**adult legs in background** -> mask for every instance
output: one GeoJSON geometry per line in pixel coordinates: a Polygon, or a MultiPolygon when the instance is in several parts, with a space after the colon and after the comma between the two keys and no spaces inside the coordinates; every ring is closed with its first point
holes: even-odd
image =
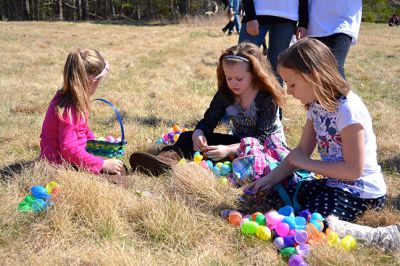
{"type": "MultiPolygon", "coordinates": [[[[284,50],[288,48],[292,37],[295,32],[296,26],[295,22],[284,22],[282,23],[275,23],[270,25],[269,34],[268,57],[272,67],[278,80],[281,85],[283,85],[283,82],[279,75],[276,73],[278,57],[284,50]]],[[[279,108],[279,117],[281,120],[283,115],[281,108],[279,108]]]]}
{"type": "Polygon", "coordinates": [[[317,37],[316,39],[320,40],[322,42],[330,48],[336,59],[338,67],[338,69],[343,78],[346,79],[345,75],[344,66],[347,55],[350,48],[352,39],[350,36],[343,33],[338,33],[329,36],[323,37],[317,37]]]}

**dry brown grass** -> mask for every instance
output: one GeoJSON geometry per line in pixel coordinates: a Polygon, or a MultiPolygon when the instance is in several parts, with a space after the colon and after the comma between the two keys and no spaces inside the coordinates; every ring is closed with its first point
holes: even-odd
{"type": "MultiPolygon", "coordinates": [[[[0,259],[3,265],[91,265],[180,264],[207,265],[264,264],[281,265],[285,264],[270,244],[251,238],[244,238],[237,230],[218,217],[219,209],[236,206],[236,199],[240,191],[222,185],[210,173],[190,164],[177,166],[171,174],[156,179],[137,174],[130,174],[131,188],[126,190],[108,183],[95,176],[65,168],[55,168],[42,162],[36,162],[41,124],[49,101],[60,84],[63,64],[68,51],[76,47],[91,47],[100,50],[110,62],[111,71],[95,95],[109,100],[116,104],[123,115],[129,154],[136,150],[155,150],[154,140],[175,122],[192,128],[206,109],[215,90],[215,69],[220,51],[236,43],[236,36],[228,37],[220,33],[221,20],[202,21],[195,19],[183,25],[145,27],[124,25],[100,25],[93,23],[57,23],[35,22],[0,23],[0,92],[0,127],[1,168],[13,167],[13,175],[2,171],[3,176],[7,181],[0,183],[0,259]],[[59,200],[49,212],[37,215],[17,213],[16,207],[32,185],[44,184],[55,179],[62,188],[59,200]],[[137,191],[149,191],[141,196],[137,191]]],[[[400,113],[398,102],[400,95],[398,88],[400,41],[398,29],[374,24],[363,24],[359,44],[351,49],[346,66],[347,75],[355,91],[363,97],[372,114],[379,147],[378,153],[389,187],[389,204],[382,213],[369,212],[359,219],[361,223],[376,226],[399,222],[400,199],[399,194],[400,142],[398,136],[400,113]]],[[[398,256],[364,248],[348,253],[322,247],[315,250],[308,260],[312,265],[368,265],[400,263],[398,256]]],[[[300,104],[291,98],[284,111],[286,134],[290,145],[295,145],[299,138],[305,115],[300,104]]],[[[91,126],[98,135],[118,134],[119,128],[107,106],[96,103],[93,107],[91,126]]]]}

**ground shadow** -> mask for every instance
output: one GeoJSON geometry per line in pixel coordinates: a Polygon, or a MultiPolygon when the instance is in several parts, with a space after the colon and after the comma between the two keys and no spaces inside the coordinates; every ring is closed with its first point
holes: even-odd
{"type": "Polygon", "coordinates": [[[399,172],[400,174],[400,155],[395,155],[395,156],[391,158],[381,162],[381,166],[382,164],[386,170],[387,169],[391,171],[399,172]]]}
{"type": "Polygon", "coordinates": [[[26,168],[31,168],[34,164],[36,160],[31,160],[29,161],[21,161],[8,165],[5,166],[0,169],[0,181],[3,182],[7,182],[9,181],[15,176],[22,173],[26,168]]]}
{"type": "Polygon", "coordinates": [[[387,197],[387,201],[388,205],[390,205],[392,208],[397,210],[400,211],[400,194],[399,194],[392,196],[388,195],[387,197]]]}

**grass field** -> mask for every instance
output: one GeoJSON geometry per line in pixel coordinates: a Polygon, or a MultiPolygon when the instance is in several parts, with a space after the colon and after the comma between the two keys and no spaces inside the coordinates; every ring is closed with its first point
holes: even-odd
{"type": "MultiPolygon", "coordinates": [[[[243,237],[238,230],[219,217],[219,209],[229,207],[234,209],[240,191],[220,184],[209,172],[193,165],[178,165],[171,174],[158,178],[152,178],[138,174],[130,174],[131,188],[125,189],[110,184],[90,174],[65,168],[55,168],[42,162],[35,161],[39,153],[39,137],[43,118],[49,102],[62,81],[62,69],[68,52],[75,47],[91,47],[99,50],[110,63],[112,69],[94,96],[111,100],[122,113],[128,142],[127,154],[140,150],[156,150],[155,140],[174,123],[192,128],[202,116],[216,90],[216,65],[221,51],[237,42],[237,36],[224,36],[220,30],[224,21],[189,22],[183,25],[147,26],[117,25],[86,23],[17,22],[0,23],[0,136],[0,167],[3,171],[13,165],[24,165],[11,175],[4,175],[0,187],[0,261],[2,265],[132,265],[136,264],[245,265],[285,265],[271,244],[254,238],[243,237]],[[52,180],[57,181],[61,187],[60,199],[49,212],[36,215],[19,213],[15,209],[32,185],[44,184],[52,180]]],[[[354,89],[363,99],[371,112],[378,144],[378,156],[388,184],[388,204],[380,214],[370,211],[359,219],[360,223],[375,226],[400,222],[400,104],[399,75],[400,29],[374,24],[362,24],[358,45],[351,48],[345,67],[348,79],[354,89]]],[[[362,247],[350,253],[322,246],[314,248],[312,254],[307,260],[310,265],[384,265],[400,263],[399,255],[362,247]]],[[[300,103],[290,97],[284,109],[286,136],[291,147],[297,144],[305,118],[305,112],[300,103]]],[[[95,103],[89,126],[98,135],[119,135],[119,127],[111,110],[106,106],[95,103]]]]}

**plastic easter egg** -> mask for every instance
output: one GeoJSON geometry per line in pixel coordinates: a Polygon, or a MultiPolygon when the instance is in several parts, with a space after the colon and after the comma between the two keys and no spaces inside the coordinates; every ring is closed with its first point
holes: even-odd
{"type": "Polygon", "coordinates": [[[31,195],[27,195],[24,199],[25,202],[31,206],[35,198],[31,195]]]}
{"type": "Polygon", "coordinates": [[[175,134],[173,138],[174,142],[176,143],[178,140],[180,136],[180,134],[175,134]]]}
{"type": "Polygon", "coordinates": [[[220,169],[216,166],[215,165],[212,169],[213,173],[215,176],[219,176],[220,174],[220,169]]]}
{"type": "Polygon", "coordinates": [[[300,212],[299,215],[300,216],[305,218],[307,222],[308,220],[309,222],[309,216],[310,218],[311,214],[308,210],[304,210],[300,212]]]}
{"type": "Polygon", "coordinates": [[[311,248],[309,244],[301,244],[296,247],[297,254],[304,256],[308,255],[310,252],[311,248]]]}
{"type": "Polygon", "coordinates": [[[316,212],[315,212],[313,213],[312,213],[310,217],[310,221],[315,220],[323,221],[325,220],[320,213],[316,212]]]}
{"type": "Polygon", "coordinates": [[[43,186],[34,186],[30,188],[32,189],[31,190],[32,196],[36,198],[37,199],[42,199],[47,200],[51,198],[50,194],[47,191],[43,186]]]}
{"type": "Polygon", "coordinates": [[[163,139],[162,138],[158,138],[156,141],[156,144],[162,144],[163,143],[163,139]]]}
{"type": "Polygon", "coordinates": [[[288,233],[290,229],[288,224],[284,223],[281,223],[277,225],[274,230],[275,230],[275,231],[279,236],[283,237],[287,236],[288,233]]]}
{"type": "Polygon", "coordinates": [[[51,194],[52,190],[57,187],[59,186],[57,182],[53,181],[52,181],[48,183],[45,188],[46,188],[46,191],[50,194],[51,194]]]}
{"type": "Polygon", "coordinates": [[[297,229],[304,230],[306,227],[307,221],[304,217],[300,216],[296,216],[298,217],[295,217],[295,225],[296,223],[295,227],[297,231],[297,229]]]}
{"type": "Polygon", "coordinates": [[[207,165],[209,169],[213,169],[213,164],[211,160],[206,160],[207,165]]]}
{"type": "Polygon", "coordinates": [[[291,206],[287,205],[288,206],[281,207],[278,211],[279,214],[284,215],[282,216],[294,217],[294,210],[291,206]]]}
{"type": "Polygon", "coordinates": [[[188,128],[184,128],[183,127],[182,132],[186,132],[189,131],[188,128]]]}
{"type": "Polygon", "coordinates": [[[288,263],[289,266],[307,266],[307,264],[304,260],[302,256],[298,254],[293,254],[295,255],[290,256],[288,263]]]}
{"type": "Polygon", "coordinates": [[[301,244],[305,244],[308,240],[308,235],[306,231],[304,230],[296,230],[296,232],[294,236],[294,238],[296,242],[296,243],[301,244]]]}
{"type": "Polygon", "coordinates": [[[296,225],[295,220],[295,218],[290,216],[287,216],[283,218],[282,223],[285,223],[289,225],[290,229],[294,229],[296,225]]]}
{"type": "Polygon", "coordinates": [[[229,174],[229,173],[231,170],[230,166],[225,164],[222,164],[221,169],[220,171],[222,175],[226,175],[229,174]]]}
{"type": "Polygon", "coordinates": [[[265,240],[269,240],[271,237],[271,232],[269,228],[265,226],[260,226],[257,228],[256,235],[259,239],[265,240]]]}
{"type": "Polygon", "coordinates": [[[242,216],[240,212],[236,211],[231,211],[229,214],[228,219],[229,223],[234,225],[236,226],[240,226],[240,224],[242,220],[242,216]]]}
{"type": "Polygon", "coordinates": [[[177,125],[176,124],[172,126],[173,133],[174,132],[176,132],[181,130],[181,128],[177,125]]]}
{"type": "Polygon", "coordinates": [[[194,155],[192,156],[195,157],[201,155],[199,151],[195,151],[194,155]]]}
{"type": "Polygon", "coordinates": [[[167,134],[163,134],[162,138],[164,139],[162,140],[168,141],[169,139],[168,135],[167,134]]]}
{"type": "Polygon", "coordinates": [[[256,222],[252,221],[247,221],[243,223],[241,227],[241,232],[245,235],[255,235],[257,230],[259,226],[256,222]]]}
{"type": "Polygon", "coordinates": [[[169,139],[172,140],[173,140],[175,133],[174,132],[170,132],[167,134],[169,139]]]}
{"type": "Polygon", "coordinates": [[[357,247],[357,243],[354,237],[350,235],[346,235],[340,242],[340,245],[344,250],[349,251],[356,248],[357,247]]]}
{"type": "Polygon", "coordinates": [[[17,209],[18,211],[23,212],[28,212],[32,211],[31,205],[26,202],[27,201],[23,201],[19,203],[17,209]]]}
{"type": "Polygon", "coordinates": [[[245,222],[250,221],[248,216],[246,216],[248,217],[244,216],[241,221],[240,223],[240,227],[242,227],[242,226],[245,222]]]}
{"type": "Polygon", "coordinates": [[[263,213],[260,212],[256,212],[252,214],[251,217],[253,221],[255,221],[257,216],[258,215],[263,213]]]}
{"type": "Polygon", "coordinates": [[[115,139],[113,136],[109,135],[105,137],[105,141],[114,143],[115,139]]]}
{"type": "Polygon", "coordinates": [[[256,219],[252,219],[260,225],[264,226],[266,224],[266,220],[265,216],[261,213],[258,213],[255,218],[256,219]]]}
{"type": "Polygon", "coordinates": [[[294,246],[296,242],[294,236],[287,236],[283,237],[285,245],[285,247],[294,247],[294,246]]]}
{"type": "Polygon", "coordinates": [[[296,233],[296,229],[290,229],[288,233],[288,236],[294,236],[296,233]]]}
{"type": "Polygon", "coordinates": [[[202,161],[203,157],[202,155],[196,155],[198,156],[194,156],[194,162],[196,163],[200,163],[202,161]]]}
{"type": "Polygon", "coordinates": [[[204,160],[200,162],[200,166],[206,169],[208,169],[208,165],[207,164],[204,160]]]}
{"type": "Polygon", "coordinates": [[[39,212],[43,210],[44,210],[45,206],[46,206],[46,202],[42,199],[35,199],[32,204],[32,208],[34,212],[39,212]]]}
{"type": "Polygon", "coordinates": [[[99,137],[95,140],[100,141],[105,141],[105,138],[103,137],[99,137]]]}
{"type": "Polygon", "coordinates": [[[219,180],[222,184],[227,185],[229,181],[227,177],[225,176],[221,176],[219,180]]]}
{"type": "Polygon", "coordinates": [[[276,225],[282,222],[282,217],[277,211],[273,210],[265,214],[265,216],[267,220],[268,225],[276,225]]]}
{"type": "Polygon", "coordinates": [[[276,237],[273,242],[274,246],[279,249],[281,250],[281,249],[285,248],[284,240],[283,237],[276,237]]]}
{"type": "Polygon", "coordinates": [[[333,232],[330,232],[327,236],[327,242],[328,246],[336,248],[339,248],[340,246],[340,239],[338,233],[331,231],[333,232]]]}
{"type": "Polygon", "coordinates": [[[321,232],[323,230],[324,226],[322,221],[318,220],[310,220],[310,223],[314,225],[318,230],[319,231],[321,232]]]}
{"type": "Polygon", "coordinates": [[[296,249],[293,247],[285,247],[285,248],[281,250],[281,256],[284,257],[289,257],[297,253],[296,249]]]}
{"type": "Polygon", "coordinates": [[[116,137],[118,138],[115,138],[115,143],[119,143],[123,141],[122,140],[120,137],[116,137]]]}
{"type": "Polygon", "coordinates": [[[220,170],[223,164],[222,162],[218,162],[217,164],[216,162],[216,165],[220,170]]]}

